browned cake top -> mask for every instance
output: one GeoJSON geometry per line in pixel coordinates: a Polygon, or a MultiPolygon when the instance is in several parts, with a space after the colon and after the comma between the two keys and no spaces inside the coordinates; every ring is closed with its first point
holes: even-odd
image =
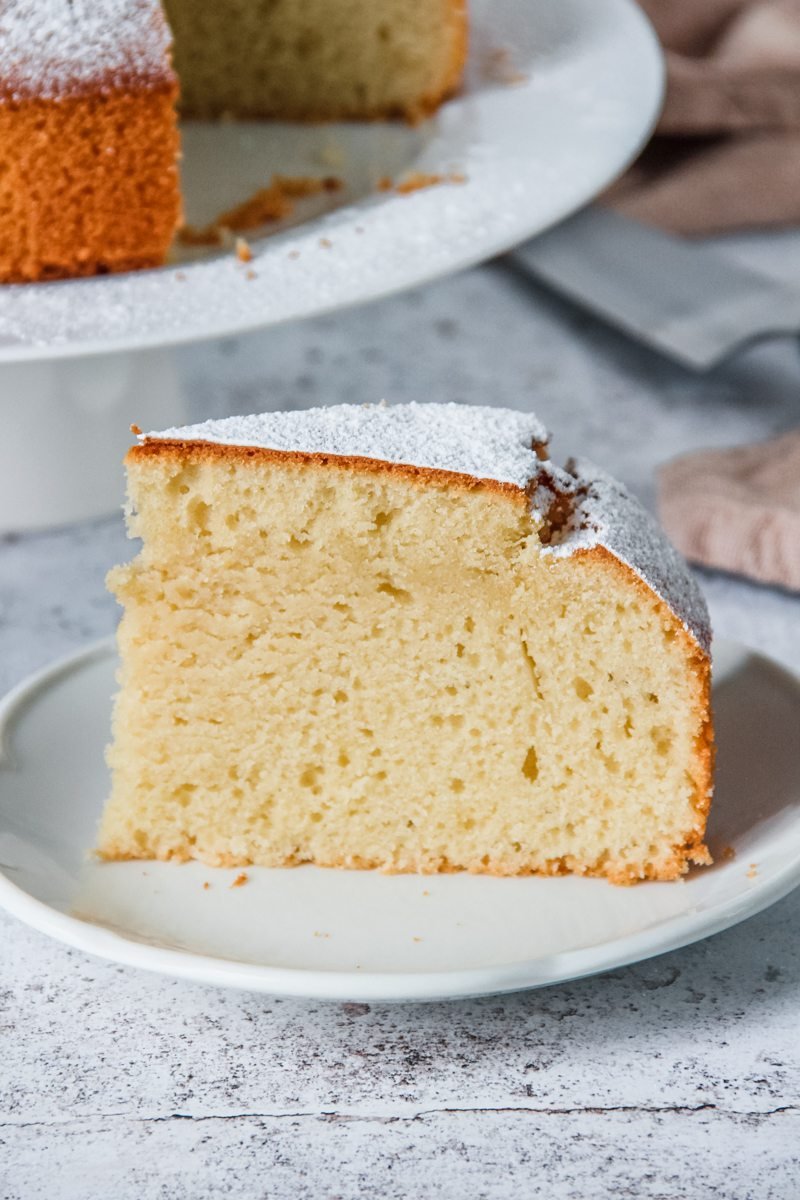
{"type": "Polygon", "coordinates": [[[0,0],[0,101],[21,101],[39,98],[45,100],[142,87],[172,88],[176,82],[169,60],[170,35],[159,0],[0,0]]]}

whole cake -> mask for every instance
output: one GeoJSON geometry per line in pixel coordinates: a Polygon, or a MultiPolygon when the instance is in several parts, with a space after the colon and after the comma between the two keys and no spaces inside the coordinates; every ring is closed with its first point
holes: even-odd
{"type": "Polygon", "coordinates": [[[708,617],[695,582],[653,521],[623,487],[581,460],[560,468],[548,459],[546,432],[534,416],[505,409],[432,404],[344,406],[227,419],[142,436],[127,456],[130,533],[144,542],[138,558],[110,574],[110,586],[125,609],[119,632],[122,666],[109,759],[114,783],[98,836],[104,858],[199,859],[209,864],[318,865],[426,872],[464,870],[502,875],[572,872],[605,876],[616,883],[677,878],[693,863],[710,862],[704,839],[712,775],[708,617]]]}
{"type": "Polygon", "coordinates": [[[431,112],[458,84],[466,52],[465,0],[239,0],[234,4],[207,0],[131,0],[0,0],[0,282],[29,281],[161,265],[180,219],[176,101],[180,77],[183,112],[190,116],[284,117],[305,119],[415,117],[431,112]],[[167,18],[174,34],[175,74],[167,18]]]}

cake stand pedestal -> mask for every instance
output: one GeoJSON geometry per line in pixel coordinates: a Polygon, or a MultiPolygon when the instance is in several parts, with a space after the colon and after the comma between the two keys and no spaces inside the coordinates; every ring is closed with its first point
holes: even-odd
{"type": "Polygon", "coordinates": [[[122,460],[132,440],[130,425],[136,422],[143,430],[180,425],[189,419],[172,351],[161,349],[0,364],[0,408],[5,407],[0,442],[0,533],[38,529],[111,514],[122,506],[125,493],[122,460]]]}

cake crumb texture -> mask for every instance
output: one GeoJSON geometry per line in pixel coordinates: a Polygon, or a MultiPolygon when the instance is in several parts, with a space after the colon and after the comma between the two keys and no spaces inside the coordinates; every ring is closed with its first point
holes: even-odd
{"type": "MultiPolygon", "coordinates": [[[[122,667],[109,760],[114,784],[99,834],[99,853],[106,858],[199,859],[211,865],[317,865],[422,872],[463,870],[500,875],[577,873],[601,875],[617,883],[678,878],[692,864],[711,861],[703,839],[712,785],[708,654],[670,606],[606,546],[580,544],[572,554],[550,550],[547,526],[524,489],[472,476],[470,486],[454,486],[451,469],[418,475],[334,452],[353,445],[351,419],[361,442],[377,450],[359,409],[335,409],[327,462],[288,450],[255,450],[176,436],[146,439],[128,455],[132,534],[144,540],[138,558],[110,573],[110,585],[125,609],[119,633],[122,667]]],[[[511,475],[522,470],[513,444],[524,428],[539,442],[536,419],[509,413],[506,426],[511,475]]],[[[435,430],[447,406],[432,406],[429,458],[439,455],[435,430]]],[[[312,416],[304,441],[314,447],[321,420],[312,416]]],[[[528,474],[549,466],[531,451],[528,474]]]]}
{"type": "Polygon", "coordinates": [[[165,7],[174,36],[176,66],[182,85],[182,107],[188,115],[207,117],[229,114],[304,119],[403,117],[414,120],[431,112],[458,84],[466,55],[467,19],[465,0],[343,0],[311,0],[277,4],[272,0],[228,0],[224,6],[216,0],[166,0],[165,7]]]}

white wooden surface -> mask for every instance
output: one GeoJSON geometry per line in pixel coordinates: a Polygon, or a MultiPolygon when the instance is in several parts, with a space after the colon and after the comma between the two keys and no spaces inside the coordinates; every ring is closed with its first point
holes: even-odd
{"type": "MultiPolygon", "coordinates": [[[[797,1200],[800,1188],[800,890],[763,915],[695,947],[595,979],[506,999],[404,1007],[309,1004],[219,992],[130,971],[83,957],[0,915],[0,1195],[5,1200],[135,1200],[230,1196],[240,1200],[291,1197],[497,1197],[797,1200]]],[[[751,353],[708,379],[696,379],[619,338],[495,264],[405,297],[301,326],[177,352],[196,417],[323,401],[429,398],[533,405],[556,432],[555,452],[588,454],[627,480],[652,505],[654,464],[694,445],[734,444],[800,424],[800,351],[789,340],[751,353]]],[[[0,543],[0,690],[43,663],[114,628],[115,606],[102,588],[105,570],[130,552],[117,518],[0,543]]],[[[748,642],[800,670],[800,599],[704,572],[702,576],[718,633],[748,642]]],[[[781,271],[800,265],[800,240],[788,238],[761,248],[781,271]]]]}

